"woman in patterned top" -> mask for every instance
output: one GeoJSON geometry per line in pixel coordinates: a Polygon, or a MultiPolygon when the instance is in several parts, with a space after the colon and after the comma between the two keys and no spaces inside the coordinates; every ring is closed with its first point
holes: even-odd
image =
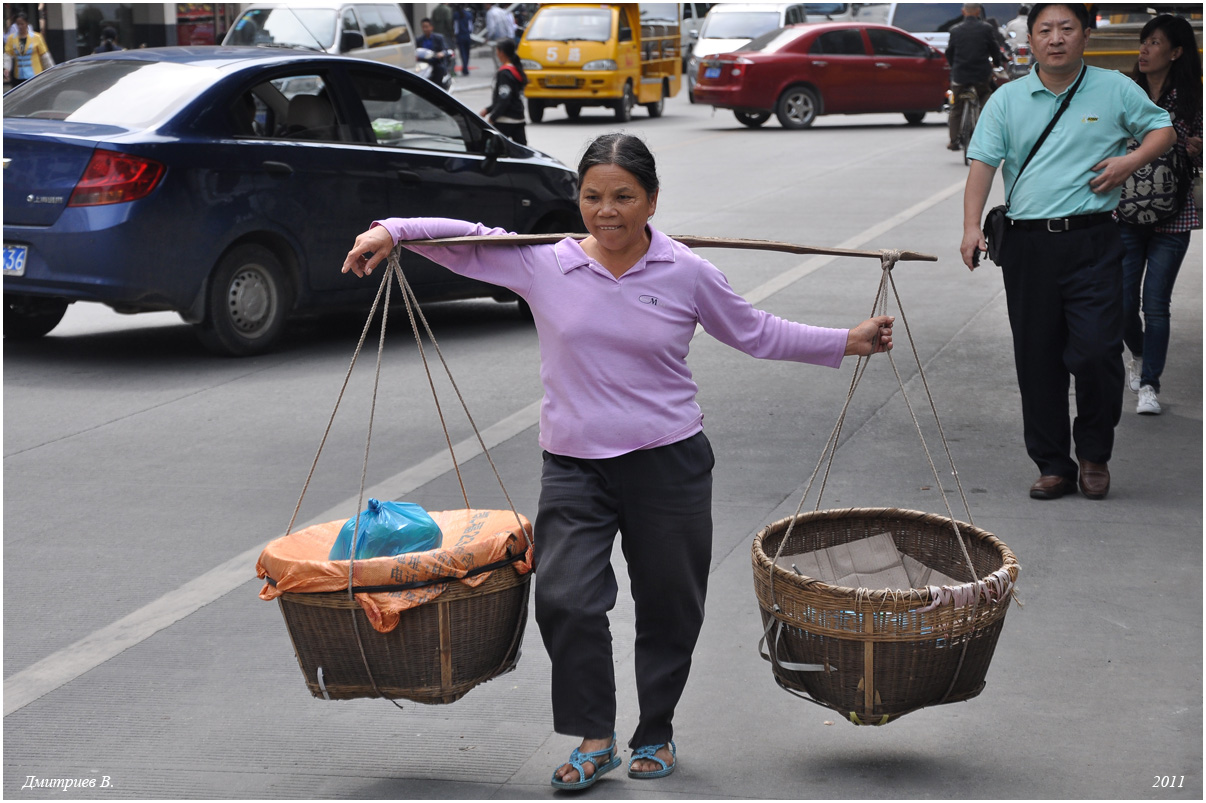
{"type": "MultiPolygon", "coordinates": [[[[1187,191],[1192,177],[1187,173],[1179,177],[1182,189],[1180,209],[1173,217],[1148,225],[1118,224],[1126,250],[1124,261],[1124,340],[1132,355],[1127,367],[1129,388],[1139,394],[1136,413],[1156,416],[1163,411],[1157,399],[1170,336],[1170,302],[1174,283],[1190,242],[1190,230],[1202,228],[1200,213],[1187,191]]],[[[1148,22],[1140,32],[1140,55],[1132,77],[1158,105],[1170,112],[1177,135],[1176,146],[1183,164],[1201,169],[1203,124],[1202,97],[1202,67],[1193,30],[1184,18],[1161,14],[1148,22]]]]}

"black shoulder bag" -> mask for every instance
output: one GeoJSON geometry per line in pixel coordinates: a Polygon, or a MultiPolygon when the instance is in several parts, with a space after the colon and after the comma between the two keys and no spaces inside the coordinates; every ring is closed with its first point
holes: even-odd
{"type": "Polygon", "coordinates": [[[989,259],[1000,266],[999,258],[1009,224],[1007,217],[1012,194],[1022,174],[1067,108],[1080,85],[1087,71],[1087,67],[1082,67],[1082,71],[1061,104],[1059,108],[1028,154],[1007,196],[1006,204],[993,207],[986,216],[983,228],[983,232],[987,243],[989,259]]]}

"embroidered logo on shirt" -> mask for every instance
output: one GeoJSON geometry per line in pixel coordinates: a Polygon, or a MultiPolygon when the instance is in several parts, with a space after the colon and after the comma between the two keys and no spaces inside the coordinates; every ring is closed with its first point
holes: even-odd
{"type": "Polygon", "coordinates": [[[1082,123],[1095,123],[1099,122],[1099,117],[1094,114],[1089,114],[1082,117],[1081,120],[1082,123]]]}
{"type": "Polygon", "coordinates": [[[648,295],[641,295],[638,300],[642,303],[649,304],[655,306],[658,304],[658,300],[656,297],[648,295]]]}

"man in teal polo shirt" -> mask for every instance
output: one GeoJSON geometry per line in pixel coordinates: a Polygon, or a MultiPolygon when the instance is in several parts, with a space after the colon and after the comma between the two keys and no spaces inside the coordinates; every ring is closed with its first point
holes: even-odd
{"type": "Polygon", "coordinates": [[[1056,499],[1078,488],[1090,499],[1102,499],[1108,494],[1114,429],[1121,416],[1124,375],[1122,356],[1122,244],[1111,215],[1120,198],[1120,186],[1133,171],[1169,149],[1176,139],[1168,114],[1122,73],[1085,66],[1082,58],[1089,35],[1089,20],[1084,4],[1034,4],[1027,20],[1036,67],[1028,76],[1001,87],[986,104],[968,151],[971,164],[965,190],[961,258],[972,269],[986,246],[980,224],[997,166],[1003,163],[1006,194],[1017,180],[1023,163],[1066,95],[1085,71],[1070,104],[1019,180],[1009,202],[1009,225],[1000,253],[1022,405],[1025,446],[1041,474],[1029,491],[1033,499],[1056,499]],[[1076,377],[1076,419],[1069,424],[1069,375],[1076,377]],[[1131,137],[1142,142],[1138,149],[1127,155],[1126,144],[1131,137]],[[1077,461],[1070,456],[1073,438],[1077,461]]]}

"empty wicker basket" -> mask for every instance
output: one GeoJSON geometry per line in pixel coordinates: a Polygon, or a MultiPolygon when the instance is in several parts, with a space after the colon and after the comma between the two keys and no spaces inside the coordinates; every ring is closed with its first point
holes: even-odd
{"type": "Polygon", "coordinates": [[[992,534],[965,523],[957,524],[978,577],[971,577],[950,518],[902,509],[865,508],[819,511],[798,515],[782,555],[806,553],[889,531],[899,551],[963,582],[994,579],[998,590],[1005,579],[1004,593],[985,593],[974,605],[938,604],[927,588],[900,593],[860,590],[829,585],[777,567],[773,560],[793,520],[789,517],[773,523],[755,535],[752,552],[755,588],[769,642],[774,676],[780,686],[837,711],[856,724],[882,724],[922,707],[970,699],[980,693],[1008,607],[1011,587],[1020,570],[1013,552],[992,534]],[[819,664],[819,671],[793,671],[782,664],[819,664]]]}
{"type": "Polygon", "coordinates": [[[453,580],[437,599],[402,612],[398,626],[386,634],[374,630],[359,603],[349,599],[346,591],[323,593],[284,593],[278,600],[308,688],[315,697],[333,700],[383,696],[430,704],[446,704],[458,700],[476,685],[516,668],[526,622],[531,573],[519,574],[510,564],[492,571],[486,581],[473,589],[453,580]]]}

